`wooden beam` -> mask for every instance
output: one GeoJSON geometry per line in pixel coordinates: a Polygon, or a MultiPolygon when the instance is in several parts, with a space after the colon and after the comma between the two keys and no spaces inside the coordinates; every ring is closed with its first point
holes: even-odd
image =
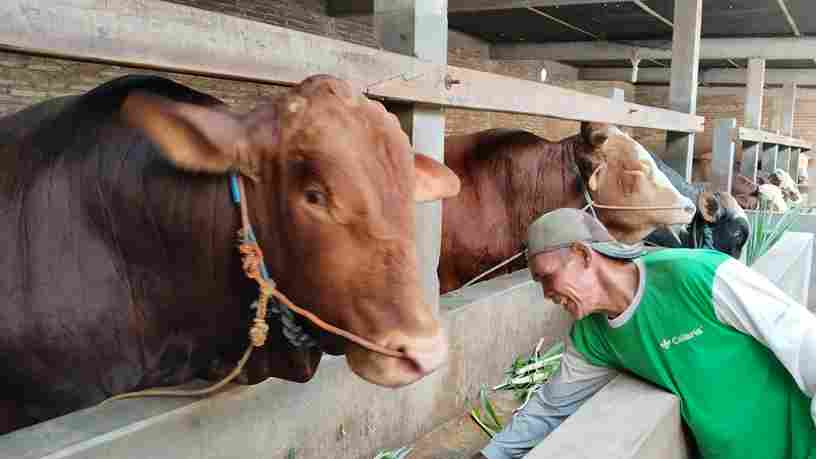
{"type": "MultiPolygon", "coordinates": [[[[603,41],[558,42],[540,43],[497,43],[492,46],[491,55],[494,59],[509,60],[517,59],[528,60],[546,60],[595,61],[629,59],[636,49],[642,59],[672,59],[672,42],[664,40],[644,40],[637,42],[637,46],[603,41]]],[[[705,38],[701,40],[700,59],[747,59],[751,58],[778,59],[813,59],[816,54],[816,37],[803,36],[798,37],[728,38],[705,38]]]]}
{"type": "Polygon", "coordinates": [[[744,127],[739,127],[734,130],[731,137],[735,140],[750,142],[765,143],[807,149],[813,149],[813,144],[804,140],[770,132],[744,127]]]}
{"type": "Polygon", "coordinates": [[[333,16],[362,15],[368,15],[373,14],[374,8],[374,0],[329,0],[327,5],[328,15],[333,16]]]}
{"type": "Polygon", "coordinates": [[[451,13],[460,13],[484,11],[525,8],[532,7],[542,7],[595,4],[608,3],[617,3],[626,2],[632,0],[448,0],[448,11],[451,13]]]}
{"type": "MultiPolygon", "coordinates": [[[[435,0],[374,0],[374,24],[379,43],[388,50],[408,55],[443,66],[447,63],[447,47],[448,28],[446,2],[435,0]]],[[[442,201],[417,204],[415,226],[417,242],[417,257],[419,261],[419,273],[423,286],[424,300],[438,311],[440,286],[438,275],[442,230],[442,201]]],[[[410,104],[394,109],[415,150],[428,155],[440,162],[444,162],[445,115],[441,107],[428,105],[410,104]]]]}
{"type": "MultiPolygon", "coordinates": [[[[761,128],[762,116],[762,106],[764,90],[765,59],[753,58],[748,61],[748,81],[746,90],[743,125],[747,128],[757,130],[761,128]]],[[[753,141],[747,141],[743,138],[743,152],[741,173],[755,181],[756,179],[757,169],[761,148],[761,144],[753,141]]]]}
{"type": "MultiPolygon", "coordinates": [[[[766,69],[765,85],[782,85],[793,82],[799,85],[816,85],[816,69],[772,69],[766,69]]],[[[741,68],[710,68],[699,73],[699,82],[707,84],[745,85],[747,81],[747,69],[741,68]]],[[[622,67],[588,67],[580,69],[580,78],[586,80],[615,81],[629,81],[631,74],[631,69],[622,67]]],[[[668,69],[660,68],[640,68],[638,72],[638,83],[666,83],[670,81],[671,74],[668,69]]]]}
{"type": "Polygon", "coordinates": [[[293,85],[314,74],[325,73],[343,78],[372,97],[440,106],[519,113],[588,121],[609,122],[626,126],[690,132],[703,131],[703,117],[630,103],[615,103],[604,97],[590,95],[546,84],[434,63],[421,59],[181,5],[153,0],[107,0],[103,3],[84,0],[2,0],[0,4],[0,49],[10,50],[127,66],[277,84],[293,85]]]}
{"type": "MultiPolygon", "coordinates": [[[[669,94],[669,107],[673,110],[691,114],[696,114],[701,25],[702,19],[702,0],[675,0],[671,78],[669,94]]],[[[690,183],[692,176],[694,148],[694,133],[667,132],[666,161],[690,183]]]]}
{"type": "Polygon", "coordinates": [[[702,132],[704,128],[704,117],[627,102],[621,103],[610,99],[581,92],[552,86],[542,83],[512,78],[474,70],[456,67],[449,67],[449,77],[460,83],[451,87],[447,101],[453,107],[536,115],[572,120],[605,122],[625,126],[640,127],[687,132],[702,132]]]}

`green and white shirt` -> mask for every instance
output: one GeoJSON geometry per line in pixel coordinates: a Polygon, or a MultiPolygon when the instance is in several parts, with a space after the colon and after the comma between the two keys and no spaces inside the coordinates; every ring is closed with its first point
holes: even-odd
{"type": "Polygon", "coordinates": [[[620,370],[626,370],[675,394],[682,400],[682,415],[693,434],[703,458],[816,459],[816,411],[811,401],[816,389],[816,317],[758,273],[723,253],[707,250],[670,249],[653,252],[636,260],[641,280],[633,304],[612,321],[602,314],[593,314],[575,323],[566,341],[566,350],[559,370],[539,392],[527,415],[522,413],[482,451],[490,459],[521,457],[620,370]],[[529,437],[534,432],[538,436],[533,443],[529,437]]]}

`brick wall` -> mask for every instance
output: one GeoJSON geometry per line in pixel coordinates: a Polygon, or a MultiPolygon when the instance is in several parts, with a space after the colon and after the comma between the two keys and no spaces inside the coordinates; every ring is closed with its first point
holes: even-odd
{"type": "MultiPolygon", "coordinates": [[[[611,87],[624,89],[626,100],[633,101],[635,97],[635,87],[626,82],[577,81],[578,69],[557,62],[542,60],[520,60],[506,61],[490,59],[488,45],[482,41],[454,31],[450,31],[449,38],[448,64],[483,71],[534,81],[540,81],[541,69],[547,69],[547,84],[608,97],[611,87]]],[[[546,138],[556,140],[578,133],[579,122],[543,117],[495,112],[454,109],[446,109],[446,134],[463,134],[493,128],[518,128],[528,130],[546,138]]]]}
{"type": "MultiPolygon", "coordinates": [[[[700,87],[698,93],[697,113],[706,118],[706,127],[704,132],[695,136],[695,155],[710,151],[715,119],[722,118],[736,118],[738,127],[744,122],[744,102],[745,88],[739,87],[732,88],[722,87],[700,87]]],[[[797,92],[797,100],[794,119],[794,137],[800,137],[816,143],[816,90],[800,88],[797,92]]],[[[766,90],[763,105],[762,129],[774,130],[778,127],[773,122],[773,114],[781,109],[782,90],[773,88],[766,90]]],[[[668,86],[637,86],[636,91],[637,102],[641,104],[662,107],[667,107],[668,86]]],[[[646,129],[635,129],[636,137],[648,148],[661,154],[665,147],[665,132],[646,129]]]]}
{"type": "MultiPolygon", "coordinates": [[[[179,74],[24,55],[0,51],[0,116],[6,115],[48,98],[80,93],[119,76],[130,73],[151,74],[164,76],[220,98],[231,105],[238,111],[249,111],[258,101],[258,96],[270,96],[283,91],[280,86],[231,81],[179,74]]],[[[351,42],[368,46],[378,46],[371,19],[365,16],[337,18],[329,17],[326,12],[328,0],[214,0],[170,0],[176,3],[182,4],[351,42]]]]}
{"type": "MultiPolygon", "coordinates": [[[[220,98],[239,111],[249,110],[256,104],[259,96],[273,95],[281,91],[279,86],[230,81],[171,73],[0,52],[0,116],[6,115],[47,98],[83,92],[113,78],[129,73],[157,74],[170,78],[220,98]]],[[[371,18],[366,16],[334,18],[327,15],[328,0],[281,0],[273,2],[265,0],[171,0],[178,3],[369,46],[378,46],[371,18]]],[[[605,95],[613,84],[625,88],[627,100],[634,100],[634,88],[627,83],[577,82],[578,72],[575,68],[550,61],[499,61],[490,59],[489,48],[485,42],[451,30],[449,38],[449,64],[526,79],[539,81],[542,68],[547,68],[547,83],[605,95]]],[[[579,123],[540,117],[501,113],[460,110],[447,110],[447,134],[464,133],[496,127],[516,127],[529,130],[549,138],[557,139],[576,133],[579,123]]]]}
{"type": "Polygon", "coordinates": [[[123,75],[138,73],[164,76],[219,98],[232,106],[237,112],[245,112],[251,110],[261,97],[271,97],[285,90],[279,86],[234,81],[180,74],[48,58],[11,53],[0,52],[0,117],[17,111],[40,101],[55,97],[77,94],[87,91],[102,83],[123,75]]]}

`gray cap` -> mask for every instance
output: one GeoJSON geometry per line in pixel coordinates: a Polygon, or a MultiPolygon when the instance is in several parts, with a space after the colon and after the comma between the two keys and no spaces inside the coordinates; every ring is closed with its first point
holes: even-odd
{"type": "Polygon", "coordinates": [[[527,240],[527,255],[528,259],[539,253],[566,247],[575,242],[581,241],[586,243],[599,253],[615,259],[631,260],[646,253],[645,247],[640,243],[632,245],[617,242],[609,233],[602,223],[587,213],[578,209],[570,208],[561,208],[542,215],[529,226],[527,240]]]}

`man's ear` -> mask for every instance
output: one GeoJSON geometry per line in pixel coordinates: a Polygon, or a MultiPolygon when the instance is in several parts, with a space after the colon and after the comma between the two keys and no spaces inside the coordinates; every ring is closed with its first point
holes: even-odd
{"type": "Polygon", "coordinates": [[[591,264],[594,254],[591,248],[586,244],[582,242],[574,242],[571,246],[571,251],[573,255],[577,255],[582,262],[584,268],[588,268],[591,264]]]}

